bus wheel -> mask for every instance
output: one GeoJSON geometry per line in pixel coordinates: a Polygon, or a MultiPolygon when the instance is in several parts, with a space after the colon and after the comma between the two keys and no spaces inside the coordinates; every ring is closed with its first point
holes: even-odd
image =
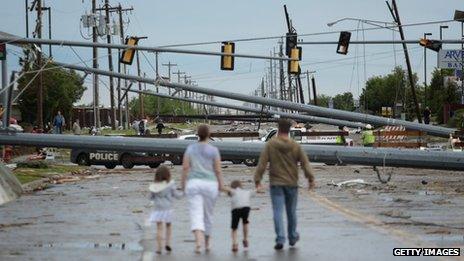
{"type": "Polygon", "coordinates": [[[77,164],[81,166],[88,166],[90,165],[90,161],[88,155],[84,153],[81,153],[77,158],[77,164]]]}
{"type": "Polygon", "coordinates": [[[173,164],[176,165],[182,165],[182,156],[178,155],[176,155],[172,161],[173,164]]]}
{"type": "Polygon", "coordinates": [[[132,163],[130,155],[124,155],[121,160],[121,162],[122,166],[126,169],[132,169],[134,166],[133,161],[132,163]]]}

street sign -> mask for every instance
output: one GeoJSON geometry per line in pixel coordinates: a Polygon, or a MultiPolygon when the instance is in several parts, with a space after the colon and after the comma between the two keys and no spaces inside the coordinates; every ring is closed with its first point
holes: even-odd
{"type": "Polygon", "coordinates": [[[5,60],[6,58],[6,44],[2,43],[0,45],[0,60],[5,60]]]}
{"type": "Polygon", "coordinates": [[[463,65],[464,59],[464,52],[461,50],[440,50],[438,54],[438,67],[444,69],[461,69],[463,65]]]}

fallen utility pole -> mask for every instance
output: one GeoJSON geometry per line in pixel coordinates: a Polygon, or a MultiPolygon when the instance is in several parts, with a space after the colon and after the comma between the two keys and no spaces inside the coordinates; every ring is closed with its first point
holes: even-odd
{"type": "MultiPolygon", "coordinates": [[[[110,91],[110,100],[111,116],[110,114],[111,122],[111,126],[112,130],[116,130],[116,114],[114,101],[115,97],[114,92],[114,84],[113,77],[109,77],[110,91]]],[[[105,0],[104,8],[106,24],[107,28],[110,28],[110,12],[109,8],[110,8],[109,0],[105,0]]],[[[108,67],[110,71],[113,71],[112,49],[108,47],[108,61],[109,67],[108,67]]],[[[107,43],[111,45],[111,33],[107,31],[106,39],[107,37],[107,43]]]]}
{"type": "Polygon", "coordinates": [[[143,46],[138,45],[134,46],[121,44],[111,44],[96,42],[97,43],[88,42],[74,41],[60,40],[38,39],[29,38],[11,37],[6,37],[2,36],[0,39],[0,43],[5,42],[11,44],[43,44],[63,46],[91,47],[100,48],[109,48],[125,50],[126,49],[130,49],[142,51],[146,51],[158,53],[177,53],[198,55],[221,56],[225,55],[243,58],[261,59],[272,60],[279,60],[290,61],[295,60],[289,58],[283,57],[265,56],[246,54],[231,53],[213,52],[207,51],[189,50],[181,49],[163,48],[143,46]]]}
{"type": "MultiPolygon", "coordinates": [[[[373,166],[402,167],[428,169],[457,170],[464,171],[464,166],[462,153],[439,151],[426,151],[403,149],[392,149],[360,147],[328,146],[318,145],[304,145],[302,147],[312,161],[334,164],[351,164],[373,166]]],[[[187,146],[195,141],[172,139],[156,139],[121,137],[87,136],[17,133],[12,133],[2,132],[0,136],[0,145],[36,146],[41,147],[74,148],[100,150],[162,153],[173,154],[183,154],[187,146]]],[[[211,142],[220,150],[222,157],[233,159],[258,158],[265,145],[264,142],[230,142],[211,142]]]]}
{"type": "MultiPolygon", "coordinates": [[[[404,42],[402,45],[406,62],[408,74],[408,78],[410,85],[413,100],[415,108],[416,116],[419,123],[422,123],[422,115],[421,115],[419,106],[417,98],[415,84],[413,76],[412,68],[408,51],[407,46],[404,42]]],[[[396,2],[396,0],[392,0],[393,8],[390,5],[388,1],[386,2],[396,23],[397,23],[401,39],[401,40],[405,40],[405,36],[404,33],[399,14],[398,8],[396,2]]]]}
{"type": "Polygon", "coordinates": [[[413,130],[425,131],[430,135],[444,137],[448,138],[450,134],[454,133],[456,129],[442,127],[417,123],[408,121],[382,117],[371,115],[327,108],[284,101],[256,96],[252,96],[215,89],[211,89],[197,86],[167,82],[159,78],[158,80],[123,74],[113,73],[103,70],[97,70],[81,66],[55,62],[56,65],[81,71],[94,72],[104,75],[117,77],[144,82],[151,84],[163,86],[179,90],[183,90],[210,95],[236,100],[288,109],[293,110],[307,112],[313,115],[321,117],[373,124],[375,126],[398,125],[404,126],[408,129],[413,130]]]}
{"type": "MultiPolygon", "coordinates": [[[[98,75],[97,73],[93,73],[93,115],[94,125],[97,129],[101,127],[100,115],[99,104],[99,88],[98,75]]],[[[99,66],[98,61],[98,50],[95,44],[98,44],[98,37],[97,28],[96,26],[92,26],[92,36],[93,48],[92,46],[93,68],[97,70],[99,66]]],[[[92,0],[92,14],[96,15],[96,0],[92,0]]]]}
{"type": "MultiPolygon", "coordinates": [[[[43,57],[41,52],[42,46],[39,44],[36,50],[37,63],[37,67],[40,71],[38,73],[39,75],[37,83],[37,112],[36,116],[37,120],[37,125],[40,130],[43,130],[44,126],[43,115],[43,73],[41,70],[43,61],[43,57]]],[[[35,1],[37,14],[36,29],[35,33],[40,40],[42,36],[42,10],[43,12],[42,4],[42,0],[37,0],[39,1],[35,1]]],[[[34,5],[30,8],[33,9],[34,5]]]]}
{"type": "Polygon", "coordinates": [[[142,93],[148,95],[152,95],[157,97],[178,100],[194,103],[207,105],[225,108],[256,113],[264,116],[271,117],[275,117],[275,115],[279,115],[280,117],[314,123],[321,123],[330,125],[341,126],[345,126],[355,128],[364,128],[365,124],[361,123],[332,119],[325,118],[313,116],[282,112],[280,111],[267,110],[263,110],[259,108],[253,108],[244,106],[234,105],[209,101],[200,100],[189,98],[176,97],[164,94],[147,91],[138,91],[136,90],[122,89],[129,92],[142,93]]]}

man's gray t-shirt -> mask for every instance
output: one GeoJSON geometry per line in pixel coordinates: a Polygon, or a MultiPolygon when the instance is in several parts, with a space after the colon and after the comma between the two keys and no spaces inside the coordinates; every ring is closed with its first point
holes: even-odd
{"type": "Polygon", "coordinates": [[[210,144],[198,142],[190,145],[186,149],[185,153],[188,157],[190,162],[190,171],[188,177],[190,179],[200,179],[204,180],[217,181],[217,179],[214,170],[214,163],[216,159],[220,159],[220,154],[218,149],[210,144]]]}

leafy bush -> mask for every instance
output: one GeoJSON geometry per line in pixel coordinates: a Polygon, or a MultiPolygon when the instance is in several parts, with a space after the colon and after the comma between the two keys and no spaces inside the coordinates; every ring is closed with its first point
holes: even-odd
{"type": "Polygon", "coordinates": [[[45,169],[49,167],[47,163],[43,161],[37,160],[39,161],[26,161],[17,163],[17,168],[30,168],[41,169],[45,169]]]}

